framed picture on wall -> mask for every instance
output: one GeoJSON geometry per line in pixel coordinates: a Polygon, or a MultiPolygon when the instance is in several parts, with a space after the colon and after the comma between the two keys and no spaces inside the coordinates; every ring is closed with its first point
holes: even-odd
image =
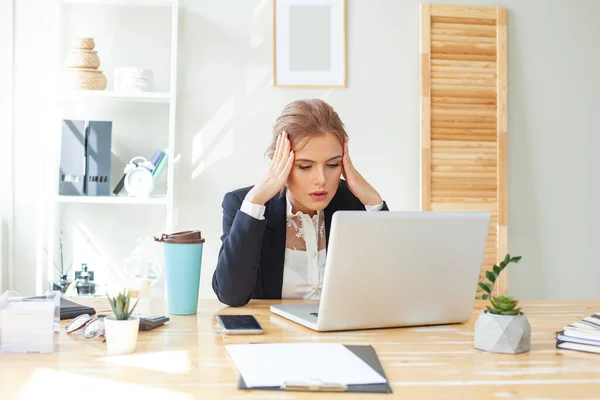
{"type": "Polygon", "coordinates": [[[346,87],[346,0],[273,0],[274,37],[273,48],[273,79],[275,87],[306,87],[339,88],[346,87]]]}

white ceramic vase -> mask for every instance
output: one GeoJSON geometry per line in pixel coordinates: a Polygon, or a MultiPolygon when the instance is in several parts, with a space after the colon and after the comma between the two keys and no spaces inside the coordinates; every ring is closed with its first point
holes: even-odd
{"type": "Polygon", "coordinates": [[[475,348],[489,352],[514,354],[528,352],[530,349],[531,328],[528,320],[524,313],[514,316],[496,315],[482,310],[475,324],[475,331],[474,344],[475,348]]]}
{"type": "Polygon", "coordinates": [[[135,351],[139,328],[139,319],[136,317],[131,317],[127,320],[116,320],[114,316],[109,316],[104,319],[107,348],[107,354],[112,355],[127,354],[135,351]]]}

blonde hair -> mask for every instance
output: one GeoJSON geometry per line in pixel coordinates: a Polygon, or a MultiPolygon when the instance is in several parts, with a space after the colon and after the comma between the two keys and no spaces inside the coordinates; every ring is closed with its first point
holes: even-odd
{"type": "Polygon", "coordinates": [[[342,146],[347,135],[342,122],[338,115],[331,106],[324,101],[319,99],[308,99],[304,100],[298,100],[291,103],[287,104],[275,123],[273,130],[273,136],[271,144],[266,151],[266,155],[272,159],[275,149],[278,135],[285,131],[291,143],[292,148],[296,151],[301,148],[313,137],[330,133],[336,135],[342,146]]]}

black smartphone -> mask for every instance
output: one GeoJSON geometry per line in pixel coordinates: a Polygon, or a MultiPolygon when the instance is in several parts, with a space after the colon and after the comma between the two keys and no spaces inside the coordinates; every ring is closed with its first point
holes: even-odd
{"type": "Polygon", "coordinates": [[[216,315],[217,319],[222,329],[225,334],[260,334],[264,333],[262,326],[261,326],[253,315],[216,315]]]}
{"type": "Polygon", "coordinates": [[[147,316],[140,317],[139,330],[146,331],[151,330],[157,327],[162,325],[170,320],[170,318],[162,315],[151,315],[147,316]]]}

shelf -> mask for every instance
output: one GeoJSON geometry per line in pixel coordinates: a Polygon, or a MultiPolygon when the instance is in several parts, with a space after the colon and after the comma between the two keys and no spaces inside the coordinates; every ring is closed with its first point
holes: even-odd
{"type": "Polygon", "coordinates": [[[144,198],[128,197],[106,196],[62,196],[60,195],[55,197],[55,201],[61,203],[70,203],[93,204],[122,204],[145,205],[166,205],[167,203],[166,197],[154,197],[144,198]]]}
{"type": "Polygon", "coordinates": [[[61,101],[65,101],[109,100],[133,102],[158,103],[169,103],[171,98],[170,93],[166,92],[118,92],[107,90],[74,90],[62,92],[59,98],[61,101]]]}
{"type": "Polygon", "coordinates": [[[173,5],[173,0],[60,0],[61,3],[82,4],[112,5],[139,6],[169,6],[173,5]]]}

